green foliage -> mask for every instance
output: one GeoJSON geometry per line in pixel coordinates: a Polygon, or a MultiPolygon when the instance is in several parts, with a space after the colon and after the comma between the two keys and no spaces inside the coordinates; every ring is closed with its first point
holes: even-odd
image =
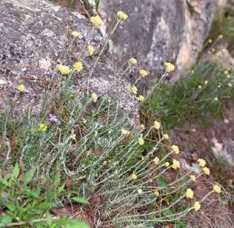
{"type": "MultiPolygon", "coordinates": [[[[35,170],[30,170],[25,173],[26,174],[20,173],[20,168],[17,162],[11,173],[4,176],[0,176],[0,207],[5,209],[5,213],[0,216],[0,227],[22,225],[26,228],[34,223],[34,227],[76,227],[85,228],[89,226],[79,220],[64,219],[52,218],[50,214],[50,210],[56,206],[62,206],[58,199],[65,195],[64,186],[60,184],[60,179],[57,175],[52,179],[50,183],[46,183],[47,180],[39,180],[34,176],[35,170]]],[[[79,199],[79,203],[86,203],[85,199],[81,197],[72,198],[75,199],[79,199]]]]}
{"type": "Polygon", "coordinates": [[[234,51],[234,15],[234,9],[230,7],[225,7],[216,18],[213,23],[213,25],[210,34],[210,38],[214,40],[216,40],[219,36],[221,33],[227,40],[229,45],[229,49],[232,51],[234,51]]]}
{"type": "Polygon", "coordinates": [[[141,108],[142,120],[148,122],[152,123],[153,120],[158,119],[162,121],[163,125],[167,128],[172,128],[182,124],[186,121],[191,121],[195,119],[202,120],[203,124],[208,121],[211,116],[218,117],[222,115],[223,101],[234,98],[233,77],[230,72],[226,71],[219,66],[214,64],[207,63],[199,65],[182,80],[176,85],[164,84],[160,84],[151,95],[143,104],[141,108]]]}
{"type": "MultiPolygon", "coordinates": [[[[153,128],[144,134],[144,130],[140,130],[131,126],[125,116],[121,113],[119,105],[105,97],[100,97],[97,101],[93,100],[91,94],[84,92],[77,94],[74,84],[74,78],[70,77],[65,79],[61,78],[57,87],[52,92],[47,94],[41,108],[41,112],[35,115],[29,112],[15,123],[10,111],[0,114],[0,136],[3,141],[2,147],[3,151],[7,151],[7,145],[14,145],[0,160],[3,174],[0,183],[0,208],[4,208],[4,214],[1,219],[2,224],[18,222],[25,224],[37,224],[38,228],[50,223],[50,210],[55,207],[61,207],[68,202],[79,205],[84,208],[91,207],[99,208],[100,218],[93,218],[108,223],[115,224],[115,227],[122,227],[128,225],[151,225],[177,221],[177,214],[185,216],[191,209],[191,205],[186,205],[182,209],[177,205],[184,197],[185,186],[189,185],[189,179],[182,183],[180,179],[182,175],[178,173],[172,183],[168,183],[163,176],[173,168],[163,165],[167,161],[171,162],[171,157],[168,153],[168,146],[159,139],[155,146],[147,142],[147,136],[153,128]],[[154,164],[155,151],[160,147],[165,151],[160,156],[159,164],[154,164]],[[48,116],[52,113],[57,116],[58,122],[54,123],[49,122],[48,116]],[[138,141],[139,137],[143,137],[145,141],[144,145],[140,145],[138,141]],[[128,130],[128,134],[122,134],[123,128],[128,130]],[[155,196],[155,190],[160,191],[160,196],[155,196]],[[69,188],[67,185],[67,178],[71,183],[69,188]],[[162,203],[155,207],[162,198],[162,203]],[[131,178],[134,173],[137,178],[131,178]]],[[[65,220],[57,220],[52,217],[51,227],[56,226],[65,220]]]]}

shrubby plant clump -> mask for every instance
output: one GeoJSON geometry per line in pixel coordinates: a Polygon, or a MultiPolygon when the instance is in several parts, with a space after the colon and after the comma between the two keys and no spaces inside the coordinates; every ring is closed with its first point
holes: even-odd
{"type": "MultiPolygon", "coordinates": [[[[36,115],[29,111],[24,115],[16,120],[12,116],[11,110],[6,110],[0,114],[0,165],[0,207],[3,211],[0,216],[0,225],[8,227],[12,226],[55,227],[88,227],[88,225],[96,227],[146,227],[171,222],[175,223],[192,211],[199,211],[210,194],[221,193],[221,188],[218,184],[214,184],[208,193],[200,199],[194,196],[193,186],[201,175],[209,176],[210,172],[205,160],[199,158],[198,165],[201,169],[200,174],[183,171],[180,159],[180,147],[170,144],[170,138],[159,121],[155,120],[147,130],[144,126],[131,126],[121,111],[117,102],[105,97],[99,97],[96,93],[84,91],[77,93],[75,83],[74,72],[82,74],[84,67],[83,61],[80,59],[71,67],[64,64],[60,64],[55,68],[59,74],[56,79],[56,86],[46,92],[40,112],[36,115]],[[74,219],[55,216],[52,212],[52,208],[63,207],[79,204],[79,210],[85,212],[89,211],[89,219],[81,217],[74,219]],[[151,142],[148,137],[153,132],[157,134],[156,142],[151,142]]],[[[109,40],[119,25],[128,19],[128,15],[122,11],[118,11],[116,24],[111,32],[105,40],[101,50],[97,50],[87,43],[87,58],[91,58],[97,51],[97,55],[88,76],[91,78],[109,40]]],[[[151,73],[147,70],[139,67],[136,59],[133,57],[129,60],[127,68],[123,71],[126,75],[132,67],[137,68],[139,72],[139,79],[146,77],[151,73]]],[[[129,86],[129,90],[140,102],[144,102],[144,96],[138,93],[136,82],[129,86]]],[[[90,20],[94,27],[99,28],[102,24],[102,19],[98,16],[93,16],[90,20]]],[[[165,73],[162,78],[174,70],[175,66],[170,63],[165,63],[165,73]]],[[[26,88],[22,82],[16,88],[19,96],[24,96],[26,88]]],[[[77,40],[80,36],[79,31],[73,31],[71,35],[77,40]]]]}

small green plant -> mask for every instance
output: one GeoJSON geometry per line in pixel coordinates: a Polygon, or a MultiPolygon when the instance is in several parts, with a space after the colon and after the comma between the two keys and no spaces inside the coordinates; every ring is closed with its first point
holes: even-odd
{"type": "MultiPolygon", "coordinates": [[[[34,176],[36,169],[33,168],[22,174],[18,163],[16,163],[11,173],[9,172],[4,173],[5,171],[1,169],[0,182],[0,207],[4,209],[6,213],[0,216],[0,227],[14,227],[18,226],[31,227],[39,227],[38,223],[42,227],[62,227],[63,223],[64,224],[68,225],[72,223],[81,224],[83,223],[79,220],[68,220],[50,216],[49,210],[60,204],[58,198],[64,196],[64,185],[61,185],[59,176],[55,176],[51,178],[50,183],[44,178],[39,180],[34,176]]],[[[89,227],[87,226],[83,225],[85,227],[89,227]]]]}
{"type": "Polygon", "coordinates": [[[223,38],[227,39],[229,47],[228,47],[231,52],[233,53],[234,49],[234,10],[232,7],[228,6],[222,10],[222,12],[215,18],[210,34],[209,43],[211,44],[216,41],[223,38]]]}
{"type": "MultiPolygon", "coordinates": [[[[86,222],[95,227],[149,227],[171,223],[180,224],[181,219],[193,211],[199,211],[206,199],[212,194],[221,192],[220,185],[215,185],[203,198],[195,198],[192,186],[200,176],[209,175],[210,171],[203,159],[199,159],[200,173],[195,175],[190,171],[181,170],[180,151],[178,145],[171,145],[169,138],[159,121],[155,121],[148,127],[131,125],[117,102],[105,96],[99,97],[95,92],[77,91],[75,73],[80,76],[84,73],[89,79],[92,77],[110,38],[121,23],[128,19],[128,15],[122,11],[118,11],[116,23],[110,33],[104,40],[103,44],[94,60],[95,48],[88,44],[84,57],[94,61],[92,67],[85,69],[81,55],[72,67],[60,63],[56,68],[58,72],[57,77],[52,79],[50,90],[46,90],[41,107],[37,114],[33,114],[30,110],[16,119],[11,109],[0,112],[0,168],[0,206],[1,210],[0,221],[2,226],[65,227],[87,227],[79,220],[52,216],[52,207],[64,207],[69,202],[73,207],[78,205],[81,211],[88,211],[89,217],[86,222]],[[158,135],[154,143],[150,143],[148,136],[153,132],[158,135]]],[[[144,101],[144,97],[138,94],[137,81],[148,76],[150,72],[142,68],[138,68],[136,58],[130,58],[125,69],[117,73],[128,74],[133,67],[137,68],[140,78],[129,87],[130,92],[140,101],[144,101]]],[[[97,28],[102,27],[102,19],[97,15],[90,18],[91,23],[97,28]]],[[[172,63],[165,63],[165,73],[161,78],[161,80],[176,68],[172,63]]],[[[18,95],[24,97],[26,88],[22,82],[16,88],[18,95]]],[[[71,33],[74,40],[79,40],[80,34],[77,30],[71,33]]],[[[155,86],[161,88],[161,81],[155,86]]],[[[192,87],[190,81],[187,86],[192,87]]],[[[195,93],[198,97],[201,93],[195,93]]]]}
{"type": "Polygon", "coordinates": [[[150,96],[142,105],[141,109],[142,121],[151,122],[155,119],[160,119],[166,128],[171,128],[182,124],[186,121],[198,120],[199,119],[207,122],[211,116],[218,117],[222,115],[223,102],[226,100],[232,100],[234,97],[234,84],[232,72],[224,69],[220,66],[216,64],[206,63],[207,64],[202,63],[189,73],[185,78],[175,85],[165,84],[161,83],[150,96]]]}
{"type": "Polygon", "coordinates": [[[133,226],[151,226],[155,224],[165,224],[169,222],[175,222],[187,215],[191,210],[200,210],[200,205],[213,191],[209,192],[200,202],[188,203],[186,199],[193,200],[193,190],[188,194],[188,185],[194,181],[190,178],[191,173],[180,173],[179,148],[175,145],[169,145],[168,137],[163,130],[160,123],[155,121],[149,130],[133,128],[121,113],[119,106],[108,98],[98,96],[92,93],[77,93],[73,85],[73,78],[69,77],[65,79],[61,78],[59,89],[51,97],[47,95],[40,113],[36,116],[28,113],[16,122],[11,117],[11,112],[1,113],[0,132],[2,137],[1,151],[7,151],[1,160],[1,171],[5,170],[9,175],[2,175],[0,192],[1,196],[0,207],[5,209],[4,216],[0,217],[5,225],[16,224],[48,224],[48,218],[43,215],[51,216],[49,211],[54,207],[62,206],[69,202],[77,203],[84,209],[90,205],[94,207],[92,220],[94,224],[100,224],[104,227],[111,224],[116,227],[133,226]],[[159,137],[155,145],[147,144],[147,137],[152,131],[156,131],[159,137]],[[68,177],[72,184],[68,192],[64,183],[68,177]],[[167,153],[159,156],[157,152],[162,146],[167,153]],[[168,181],[166,177],[172,173],[174,176],[173,180],[168,181]],[[14,138],[14,152],[10,146],[14,138]],[[47,187],[46,183],[50,183],[47,187]]]}

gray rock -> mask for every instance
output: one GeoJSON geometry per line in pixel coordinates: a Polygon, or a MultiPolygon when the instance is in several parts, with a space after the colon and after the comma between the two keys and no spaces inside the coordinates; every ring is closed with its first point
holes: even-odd
{"type": "MultiPolygon", "coordinates": [[[[155,73],[150,76],[154,79],[163,72],[163,62],[169,61],[177,64],[177,71],[178,75],[191,65],[195,60],[208,33],[215,9],[216,0],[192,0],[188,1],[178,0],[174,1],[168,0],[107,0],[102,2],[101,15],[107,19],[115,15],[117,9],[122,9],[129,14],[129,20],[120,26],[113,38],[114,47],[110,46],[110,51],[98,66],[92,78],[87,81],[88,71],[95,60],[84,57],[86,72],[80,79],[78,89],[88,86],[100,95],[108,95],[119,101],[122,108],[134,119],[138,119],[138,103],[128,90],[129,83],[134,80],[135,72],[129,75],[119,73],[119,62],[115,60],[120,58],[121,64],[131,56],[139,57],[140,62],[155,73]]],[[[62,63],[72,66],[88,42],[98,48],[106,35],[106,26],[99,30],[93,29],[87,19],[78,13],[51,3],[45,0],[0,0],[0,79],[4,82],[0,87],[0,107],[3,108],[6,103],[13,102],[13,106],[18,107],[20,112],[32,105],[36,110],[40,102],[40,97],[48,80],[53,77],[59,77],[55,72],[56,63],[62,63]],[[16,85],[22,82],[26,85],[27,93],[22,96],[18,94],[15,89],[16,85]],[[74,30],[81,31],[82,39],[74,42],[70,34],[74,30]]],[[[139,84],[149,84],[148,81],[139,84]]]]}
{"type": "Polygon", "coordinates": [[[218,4],[220,0],[178,0],[174,1],[170,0],[106,0],[101,2],[101,6],[103,14],[109,21],[119,9],[123,10],[129,14],[129,19],[127,23],[124,23],[113,38],[114,46],[113,51],[123,58],[127,59],[132,56],[136,56],[141,62],[154,72],[151,79],[159,78],[163,71],[163,66],[165,61],[174,62],[177,66],[177,73],[173,75],[173,81],[177,80],[181,74],[193,64],[202,48],[203,43],[207,36],[218,4]]]}
{"type": "MultiPolygon", "coordinates": [[[[47,1],[27,0],[2,0],[0,3],[0,75],[1,82],[0,91],[0,106],[3,110],[6,104],[12,104],[18,113],[33,106],[35,113],[40,105],[40,98],[44,90],[44,84],[53,77],[60,77],[55,71],[55,68],[58,63],[62,63],[71,66],[77,59],[80,53],[84,52],[86,45],[91,44],[98,48],[102,42],[106,32],[103,28],[99,31],[91,26],[89,21],[83,16],[78,13],[51,3],[47,1]],[[24,83],[26,87],[26,94],[18,94],[15,88],[20,83],[24,83]],[[82,35],[82,39],[78,41],[74,41],[70,34],[74,30],[79,31],[82,35]]],[[[128,88],[129,83],[125,78],[117,77],[114,73],[112,66],[112,62],[108,60],[108,63],[99,65],[96,70],[93,78],[88,81],[85,76],[80,78],[77,90],[89,86],[100,95],[107,95],[113,97],[119,101],[121,106],[127,113],[131,114],[131,119],[137,119],[138,116],[136,99],[129,93],[128,88]]],[[[85,68],[89,69],[95,61],[86,56],[84,59],[85,68]]]]}

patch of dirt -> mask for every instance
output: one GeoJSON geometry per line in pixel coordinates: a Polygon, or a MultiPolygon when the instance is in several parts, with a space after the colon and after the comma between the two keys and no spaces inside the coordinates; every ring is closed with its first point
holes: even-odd
{"type": "Polygon", "coordinates": [[[197,213],[191,216],[188,221],[192,227],[225,227],[229,228],[233,227],[234,221],[234,189],[233,185],[234,177],[234,102],[229,102],[224,105],[223,119],[216,119],[210,120],[207,126],[199,124],[195,121],[186,122],[183,126],[176,128],[170,132],[172,141],[178,145],[184,153],[182,153],[182,158],[186,160],[189,165],[191,165],[196,162],[198,158],[205,158],[212,173],[209,178],[199,178],[194,187],[196,194],[200,198],[212,188],[212,183],[217,182],[221,184],[225,190],[220,199],[212,197],[204,206],[200,213],[197,213]]]}

